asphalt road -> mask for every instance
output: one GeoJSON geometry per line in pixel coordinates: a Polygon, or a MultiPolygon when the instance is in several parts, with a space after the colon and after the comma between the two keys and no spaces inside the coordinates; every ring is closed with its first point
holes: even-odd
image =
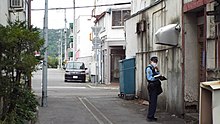
{"type": "MultiPolygon", "coordinates": [[[[39,107],[39,115],[38,124],[124,124],[147,123],[145,119],[145,106],[133,106],[132,101],[128,101],[118,98],[119,89],[115,88],[99,87],[90,87],[90,83],[68,82],[64,82],[64,71],[55,69],[48,69],[48,98],[47,107],[39,107]]],[[[42,75],[42,71],[38,71],[33,73],[32,84],[33,89],[38,96],[41,97],[41,89],[42,75]]]]}
{"type": "MultiPolygon", "coordinates": [[[[147,122],[145,117],[147,108],[145,105],[138,104],[136,100],[125,100],[118,97],[119,89],[115,88],[99,86],[95,86],[91,87],[91,83],[68,82],[64,82],[64,71],[55,69],[48,69],[48,90],[47,107],[39,107],[39,117],[36,124],[162,124],[160,123],[167,124],[183,124],[185,123],[177,118],[174,118],[166,114],[160,114],[160,118],[158,122],[147,122]]],[[[32,84],[33,89],[36,95],[41,99],[41,89],[42,75],[42,71],[38,71],[33,73],[32,84]]]]}

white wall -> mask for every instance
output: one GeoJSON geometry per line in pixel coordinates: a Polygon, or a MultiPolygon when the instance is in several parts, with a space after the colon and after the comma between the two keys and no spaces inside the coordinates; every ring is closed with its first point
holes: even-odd
{"type": "MultiPolygon", "coordinates": [[[[102,20],[99,21],[103,21],[105,29],[105,31],[104,32],[100,32],[100,37],[107,36],[107,39],[118,40],[123,40],[125,39],[124,32],[124,27],[118,28],[114,28],[113,30],[112,25],[112,15],[111,11],[113,10],[122,9],[126,9],[130,10],[130,5],[128,4],[129,5],[114,6],[100,7],[96,9],[96,13],[97,15],[109,10],[110,8],[110,13],[106,13],[102,20]]],[[[130,0],[119,0],[121,1],[115,0],[98,0],[97,5],[106,4],[121,3],[130,2],[130,0]]]]}
{"type": "Polygon", "coordinates": [[[192,0],[184,0],[184,3],[188,3],[194,1],[192,0]]]}
{"type": "Polygon", "coordinates": [[[146,7],[151,6],[149,5],[153,2],[150,2],[154,0],[132,0],[132,6],[131,13],[133,14],[145,8],[146,7]]]}
{"type": "Polygon", "coordinates": [[[91,16],[84,15],[80,15],[77,20],[77,25],[78,23],[77,28],[78,28],[77,31],[77,50],[80,50],[80,54],[79,57],[84,57],[93,55],[92,54],[92,41],[89,40],[89,35],[92,31],[91,27],[93,26],[93,22],[91,20],[91,16]]]}
{"type": "Polygon", "coordinates": [[[134,16],[136,17],[131,18],[125,22],[125,29],[126,33],[125,31],[126,35],[125,33],[126,37],[126,59],[128,58],[135,57],[137,52],[138,52],[137,43],[138,38],[136,34],[136,26],[134,22],[137,22],[138,20],[138,16],[134,16]]]}
{"type": "Polygon", "coordinates": [[[1,0],[0,3],[0,24],[5,25],[7,24],[7,19],[9,15],[8,12],[8,1],[6,0],[1,0]]]}
{"type": "Polygon", "coordinates": [[[26,20],[26,13],[24,12],[18,12],[14,13],[10,13],[12,23],[13,22],[17,20],[22,21],[26,20]]]}

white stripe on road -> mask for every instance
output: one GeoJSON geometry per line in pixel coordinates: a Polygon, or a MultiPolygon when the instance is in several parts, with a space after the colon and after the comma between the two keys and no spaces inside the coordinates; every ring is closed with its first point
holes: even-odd
{"type": "Polygon", "coordinates": [[[82,98],[78,97],[78,98],[85,107],[92,115],[97,121],[99,124],[104,124],[104,122],[99,119],[89,108],[83,101],[82,98]]]}
{"type": "Polygon", "coordinates": [[[103,113],[99,110],[86,98],[83,98],[94,108],[95,108],[96,111],[104,118],[105,118],[105,119],[109,124],[113,124],[103,113]]]}
{"type": "Polygon", "coordinates": [[[88,87],[70,87],[56,86],[49,86],[46,88],[51,89],[84,89],[88,87]]]}
{"type": "Polygon", "coordinates": [[[104,124],[104,122],[99,119],[89,108],[85,103],[83,100],[83,99],[87,101],[101,116],[110,124],[114,124],[99,110],[86,98],[82,98],[78,97],[78,98],[81,102],[86,108],[93,116],[97,121],[99,124],[104,124]]]}

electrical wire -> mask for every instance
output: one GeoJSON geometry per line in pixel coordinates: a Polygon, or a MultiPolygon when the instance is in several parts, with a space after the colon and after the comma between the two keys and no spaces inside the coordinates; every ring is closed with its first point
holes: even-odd
{"type": "MultiPolygon", "coordinates": [[[[107,4],[97,5],[89,6],[85,6],[71,7],[65,7],[61,8],[63,7],[57,8],[48,8],[48,10],[55,10],[68,9],[84,8],[98,7],[109,6],[115,6],[122,5],[131,4],[131,2],[124,2],[126,3],[121,3],[107,4]]],[[[30,9],[33,11],[42,11],[46,9],[44,9],[30,9]]]]}

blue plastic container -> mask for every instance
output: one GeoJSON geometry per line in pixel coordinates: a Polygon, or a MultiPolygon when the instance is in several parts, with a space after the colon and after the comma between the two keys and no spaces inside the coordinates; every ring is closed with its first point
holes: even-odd
{"type": "Polygon", "coordinates": [[[120,80],[120,92],[119,96],[125,99],[133,99],[135,95],[135,58],[129,58],[131,59],[127,59],[121,60],[119,61],[120,77],[119,82],[120,80]]]}

